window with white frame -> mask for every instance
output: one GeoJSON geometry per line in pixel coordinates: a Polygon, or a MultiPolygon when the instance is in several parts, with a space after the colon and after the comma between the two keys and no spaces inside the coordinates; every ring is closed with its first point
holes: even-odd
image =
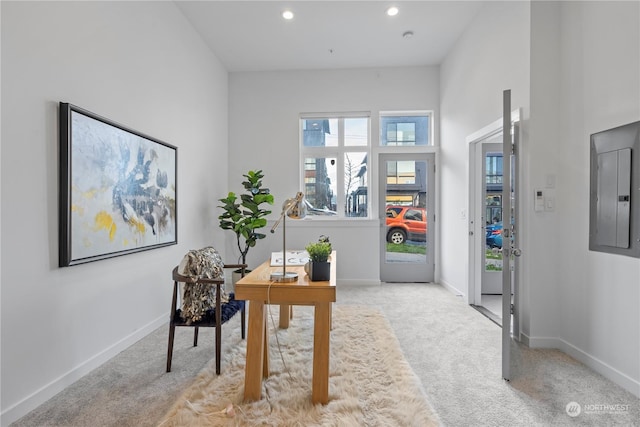
{"type": "Polygon", "coordinates": [[[380,146],[426,146],[433,145],[431,128],[432,116],[430,112],[381,112],[380,117],[380,146]]]}
{"type": "Polygon", "coordinates": [[[370,152],[370,116],[364,113],[314,116],[306,115],[300,119],[300,142],[303,168],[302,175],[307,207],[307,215],[328,216],[348,218],[369,216],[367,160],[370,152]]]}

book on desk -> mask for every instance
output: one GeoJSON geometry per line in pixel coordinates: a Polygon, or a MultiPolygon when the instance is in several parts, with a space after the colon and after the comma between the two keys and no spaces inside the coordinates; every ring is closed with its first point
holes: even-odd
{"type": "MultiPolygon", "coordinates": [[[[306,250],[286,250],[286,265],[291,266],[304,266],[309,260],[309,256],[306,250]]],[[[281,250],[280,252],[272,252],[271,256],[270,265],[274,267],[277,266],[283,266],[283,258],[281,250]]]]}

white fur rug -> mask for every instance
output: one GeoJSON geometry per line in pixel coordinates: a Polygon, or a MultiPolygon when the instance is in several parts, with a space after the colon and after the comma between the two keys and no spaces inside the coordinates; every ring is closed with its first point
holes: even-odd
{"type": "Polygon", "coordinates": [[[182,395],[163,419],[161,426],[354,426],[434,426],[440,423],[427,401],[419,381],[403,356],[397,339],[383,314],[376,310],[364,307],[334,305],[330,360],[329,401],[328,405],[311,405],[311,390],[313,338],[313,308],[296,306],[289,328],[285,330],[277,329],[277,341],[274,332],[272,320],[278,320],[278,306],[271,306],[270,331],[270,377],[263,381],[262,400],[244,404],[243,399],[246,340],[232,347],[224,346],[221,376],[216,376],[213,362],[199,374],[192,386],[182,395]]]}

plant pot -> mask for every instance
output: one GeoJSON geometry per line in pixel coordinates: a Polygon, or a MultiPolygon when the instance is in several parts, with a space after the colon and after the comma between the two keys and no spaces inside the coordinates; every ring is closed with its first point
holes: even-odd
{"type": "MultiPolygon", "coordinates": [[[[235,286],[236,282],[242,278],[242,271],[243,270],[239,269],[238,270],[234,270],[232,273],[232,278],[231,283],[230,281],[231,286],[225,286],[225,289],[227,293],[235,293],[235,286]]],[[[245,276],[252,270],[246,269],[245,270],[245,276]]]]}
{"type": "Polygon", "coordinates": [[[330,270],[331,266],[330,262],[309,262],[309,276],[311,281],[330,281],[330,270]]]}

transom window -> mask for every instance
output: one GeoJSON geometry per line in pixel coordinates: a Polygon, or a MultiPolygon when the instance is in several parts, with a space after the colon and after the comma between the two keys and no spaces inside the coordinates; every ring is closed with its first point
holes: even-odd
{"type": "Polygon", "coordinates": [[[426,112],[383,112],[380,116],[380,146],[418,146],[433,145],[431,138],[431,114],[426,112]]]}

